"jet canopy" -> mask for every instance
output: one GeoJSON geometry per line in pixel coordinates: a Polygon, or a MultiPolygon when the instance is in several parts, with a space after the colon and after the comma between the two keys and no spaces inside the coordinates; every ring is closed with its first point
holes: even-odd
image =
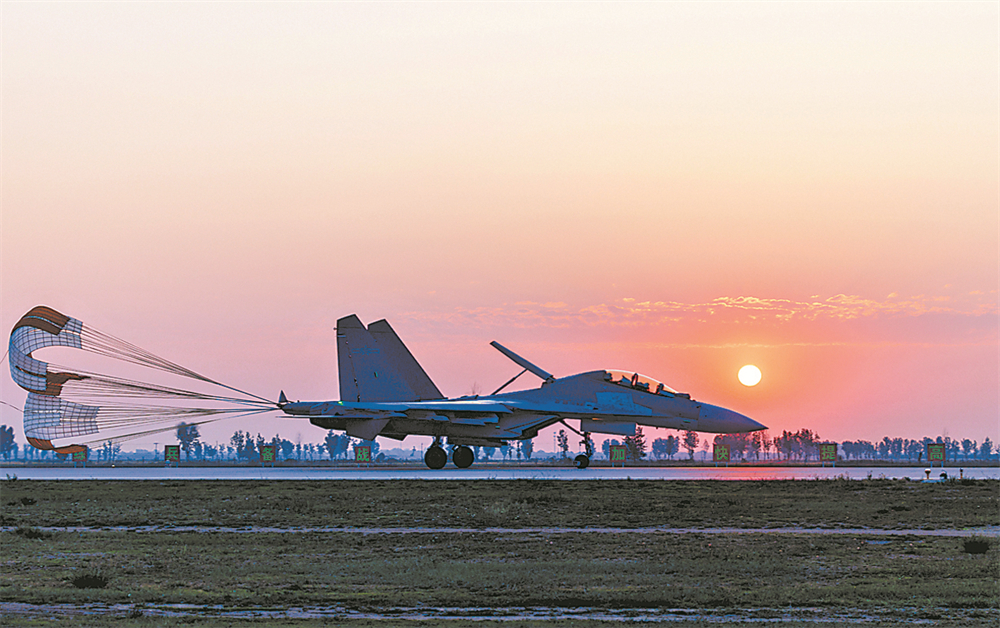
{"type": "Polygon", "coordinates": [[[661,394],[665,396],[672,396],[680,394],[675,390],[659,381],[639,373],[621,370],[605,370],[605,379],[619,385],[656,394],[661,394]]]}

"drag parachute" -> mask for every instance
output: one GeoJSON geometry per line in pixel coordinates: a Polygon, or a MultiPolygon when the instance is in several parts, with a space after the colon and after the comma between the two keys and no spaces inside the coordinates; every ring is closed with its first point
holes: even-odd
{"type": "Polygon", "coordinates": [[[277,404],[266,399],[223,384],[159,357],[135,345],[98,331],[48,307],[38,305],[25,314],[13,327],[9,342],[9,363],[12,379],[28,393],[23,412],[23,427],[28,442],[36,448],[70,454],[85,449],[87,443],[127,440],[148,434],[173,430],[178,423],[199,424],[231,417],[273,411],[277,404]],[[69,347],[199,382],[212,389],[223,389],[221,393],[201,392],[53,365],[36,359],[32,353],[46,347],[69,347]],[[72,444],[54,445],[52,440],[67,440],[72,444]]]}

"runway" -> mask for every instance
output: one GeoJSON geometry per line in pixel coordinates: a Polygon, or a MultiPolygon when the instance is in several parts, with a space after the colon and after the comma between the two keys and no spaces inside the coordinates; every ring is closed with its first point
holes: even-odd
{"type": "MultiPolygon", "coordinates": [[[[508,466],[488,466],[466,469],[448,468],[437,471],[415,466],[378,467],[259,467],[185,466],[176,467],[150,466],[137,467],[73,466],[47,467],[0,467],[0,477],[15,477],[28,480],[376,480],[523,480],[527,479],[572,481],[587,480],[803,480],[844,478],[853,480],[874,479],[906,479],[916,481],[925,480],[925,467],[794,467],[772,466],[750,467],[593,467],[583,470],[567,467],[537,466],[512,467],[508,466]]],[[[1000,479],[1000,467],[935,467],[929,475],[935,481],[945,472],[949,478],[1000,479]]]]}

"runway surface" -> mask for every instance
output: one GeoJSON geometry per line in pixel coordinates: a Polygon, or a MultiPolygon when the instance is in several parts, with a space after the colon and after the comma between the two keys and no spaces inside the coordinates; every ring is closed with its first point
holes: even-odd
{"type": "MultiPolygon", "coordinates": [[[[15,476],[19,479],[48,480],[365,480],[506,480],[529,479],[554,480],[797,480],[847,478],[852,480],[871,479],[894,479],[925,480],[925,467],[654,467],[614,468],[596,467],[580,470],[570,467],[533,466],[517,467],[486,466],[466,469],[448,468],[436,471],[417,466],[373,467],[205,467],[185,466],[178,467],[149,466],[145,467],[73,467],[68,465],[57,467],[0,467],[0,478],[15,476]]],[[[929,476],[935,481],[945,472],[949,478],[1000,479],[1000,467],[983,467],[961,468],[957,466],[944,468],[934,467],[929,476]]]]}

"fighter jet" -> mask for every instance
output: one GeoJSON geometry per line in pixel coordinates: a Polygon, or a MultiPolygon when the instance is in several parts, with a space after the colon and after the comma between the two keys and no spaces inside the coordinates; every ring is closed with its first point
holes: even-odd
{"type": "MultiPolygon", "coordinates": [[[[734,411],[692,399],[690,394],[678,392],[658,381],[635,372],[616,370],[598,370],[558,378],[494,341],[490,344],[524,369],[490,395],[445,398],[385,319],[365,326],[355,314],[336,321],[340,401],[289,401],[282,390],[277,404],[286,415],[308,418],[312,424],[324,429],[341,430],[354,437],[367,440],[380,436],[402,441],[408,435],[425,435],[435,438],[423,457],[428,468],[441,469],[447,464],[448,454],[444,446],[446,438],[453,464],[461,469],[471,466],[475,458],[471,446],[500,447],[512,440],[532,439],[543,428],[559,423],[586,438],[590,433],[634,435],[637,425],[714,433],[739,433],[767,429],[759,423],[734,411]],[[540,388],[506,393],[501,392],[527,371],[542,379],[540,388]],[[572,428],[566,420],[579,421],[579,429],[572,428]]],[[[592,451],[576,457],[578,468],[587,468],[592,451]]]]}

